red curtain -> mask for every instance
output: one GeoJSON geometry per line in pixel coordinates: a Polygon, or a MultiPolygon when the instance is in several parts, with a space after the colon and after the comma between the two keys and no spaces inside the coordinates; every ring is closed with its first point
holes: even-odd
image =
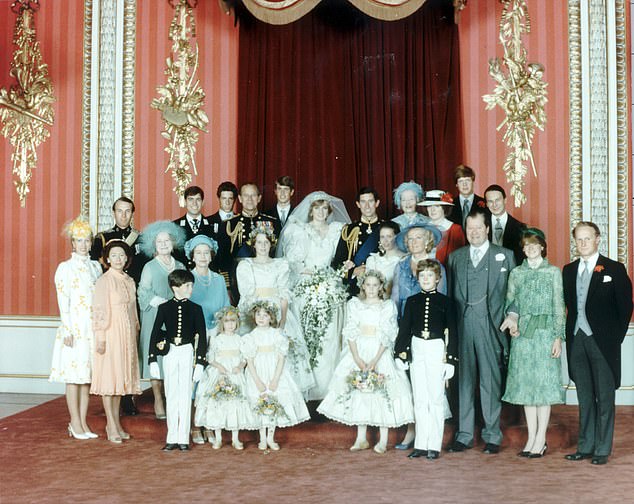
{"type": "Polygon", "coordinates": [[[293,24],[277,26],[259,22],[243,11],[238,13],[240,26],[238,138],[238,182],[254,181],[264,189],[264,207],[274,203],[273,187],[276,177],[288,174],[296,180],[296,201],[313,190],[321,189],[344,198],[353,217],[357,213],[351,205],[360,186],[371,185],[377,189],[382,198],[381,215],[394,214],[391,192],[401,182],[414,179],[426,189],[436,188],[453,189],[452,170],[462,159],[462,133],[459,90],[459,56],[457,27],[453,24],[453,8],[449,1],[429,0],[419,11],[400,21],[384,22],[370,18],[341,2],[323,2],[314,10],[293,24]]]}

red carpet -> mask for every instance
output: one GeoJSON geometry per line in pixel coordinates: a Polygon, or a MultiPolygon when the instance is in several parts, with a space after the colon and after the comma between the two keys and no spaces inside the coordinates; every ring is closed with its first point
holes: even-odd
{"type": "MultiPolygon", "coordinates": [[[[634,407],[617,407],[615,449],[607,466],[592,466],[588,461],[568,462],[562,456],[575,448],[577,408],[570,406],[555,407],[549,437],[549,451],[542,460],[526,460],[516,456],[525,436],[522,426],[505,428],[505,441],[500,455],[486,457],[478,447],[461,454],[443,453],[436,462],[406,459],[405,453],[391,448],[382,456],[369,451],[352,453],[347,450],[354,438],[355,429],[328,422],[311,422],[289,429],[280,429],[276,437],[283,449],[279,452],[264,453],[258,450],[252,434],[241,433],[246,445],[244,452],[237,452],[228,444],[216,452],[210,445],[194,446],[190,452],[162,452],[165,424],[147,414],[123,419],[124,426],[134,437],[118,447],[104,440],[100,401],[95,398],[91,404],[89,424],[102,436],[96,441],[79,441],[66,437],[67,416],[65,402],[62,398],[0,421],[0,456],[4,466],[0,480],[0,503],[119,502],[254,502],[344,502],[348,504],[384,502],[467,502],[471,503],[520,502],[564,503],[569,502],[633,502],[634,491],[634,407]]],[[[147,412],[148,405],[142,402],[140,407],[147,412]]],[[[396,433],[392,433],[390,443],[397,439],[396,433]]]]}

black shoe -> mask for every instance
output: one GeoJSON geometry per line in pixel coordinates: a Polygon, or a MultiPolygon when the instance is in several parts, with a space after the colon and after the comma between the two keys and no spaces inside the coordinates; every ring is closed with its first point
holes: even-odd
{"type": "Polygon", "coordinates": [[[395,449],[400,450],[407,450],[413,448],[414,444],[414,441],[412,441],[408,443],[399,443],[395,445],[395,449]]]}
{"type": "Polygon", "coordinates": [[[127,395],[122,397],[121,402],[121,410],[124,415],[131,416],[136,416],[138,413],[138,409],[137,409],[131,395],[127,395]]]}
{"type": "Polygon", "coordinates": [[[452,453],[461,452],[471,448],[471,447],[459,441],[454,441],[447,449],[447,451],[452,453]]]}
{"type": "Polygon", "coordinates": [[[530,456],[531,452],[527,450],[524,450],[519,452],[516,454],[520,457],[524,457],[528,458],[530,456]]]}
{"type": "Polygon", "coordinates": [[[426,457],[428,456],[428,452],[429,451],[425,450],[414,449],[409,455],[408,453],[408,458],[413,458],[426,457]]]}
{"type": "Polygon", "coordinates": [[[433,460],[438,459],[440,455],[439,451],[433,450],[429,450],[427,454],[427,459],[429,460],[433,460]]]}
{"type": "Polygon", "coordinates": [[[190,449],[188,444],[178,444],[178,448],[182,451],[188,451],[190,449]]]}
{"type": "Polygon", "coordinates": [[[496,444],[490,443],[486,443],[484,449],[483,448],[483,453],[488,454],[498,454],[500,449],[500,446],[496,444]]]}
{"type": "Polygon", "coordinates": [[[608,460],[608,456],[604,456],[593,456],[591,462],[594,465],[603,465],[607,464],[608,460]]]}
{"type": "Polygon", "coordinates": [[[587,453],[576,452],[574,453],[565,455],[565,459],[568,460],[572,461],[576,461],[593,458],[593,454],[587,453]]]}
{"type": "Polygon", "coordinates": [[[547,444],[545,444],[540,452],[534,453],[530,453],[528,458],[534,459],[535,458],[539,458],[543,457],[546,453],[548,447],[547,444]]]}
{"type": "Polygon", "coordinates": [[[177,447],[178,449],[178,444],[174,443],[168,443],[161,449],[164,451],[171,451],[176,449],[177,447]]]}

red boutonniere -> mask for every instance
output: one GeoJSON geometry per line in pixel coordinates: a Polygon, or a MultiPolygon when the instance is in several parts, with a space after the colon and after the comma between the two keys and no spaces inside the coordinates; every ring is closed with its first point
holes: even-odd
{"type": "Polygon", "coordinates": [[[593,271],[597,273],[599,273],[603,271],[605,269],[603,265],[597,265],[594,269],[593,271]]]}
{"type": "Polygon", "coordinates": [[[477,204],[480,208],[484,208],[486,207],[486,203],[483,201],[478,201],[477,204]]]}

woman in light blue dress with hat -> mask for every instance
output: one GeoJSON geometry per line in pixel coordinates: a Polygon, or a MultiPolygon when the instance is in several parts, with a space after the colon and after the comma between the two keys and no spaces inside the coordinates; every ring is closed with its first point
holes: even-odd
{"type": "Polygon", "coordinates": [[[429,218],[417,211],[417,204],[423,201],[425,193],[421,185],[413,181],[401,183],[393,192],[394,204],[402,213],[390,220],[396,223],[403,229],[416,225],[429,223],[429,218]]]}
{"type": "MultiPolygon", "coordinates": [[[[173,297],[173,293],[168,284],[167,276],[173,271],[179,269],[185,269],[184,265],[172,257],[173,249],[182,248],[185,241],[185,230],[171,221],[157,221],[148,225],[142,232],[140,247],[141,252],[152,259],[144,266],[137,291],[141,318],[141,329],[139,353],[142,370],[142,378],[150,378],[148,358],[150,338],[159,305],[173,297]]],[[[162,380],[150,379],[154,396],[154,408],[156,417],[160,419],[166,419],[165,408],[162,393],[162,380]]],[[[158,361],[162,377],[162,357],[158,357],[158,361]]]]}

